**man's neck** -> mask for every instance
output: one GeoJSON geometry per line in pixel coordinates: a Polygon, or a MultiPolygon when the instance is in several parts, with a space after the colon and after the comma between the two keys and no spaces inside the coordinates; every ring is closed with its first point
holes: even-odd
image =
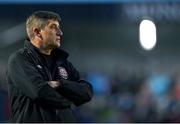
{"type": "Polygon", "coordinates": [[[35,41],[31,41],[31,42],[33,45],[34,46],[39,49],[39,52],[46,55],[50,55],[52,50],[53,49],[46,49],[43,47],[42,46],[41,42],[35,41]]]}
{"type": "Polygon", "coordinates": [[[47,55],[51,55],[51,51],[53,50],[47,50],[41,49],[39,48],[40,53],[47,55]]]}

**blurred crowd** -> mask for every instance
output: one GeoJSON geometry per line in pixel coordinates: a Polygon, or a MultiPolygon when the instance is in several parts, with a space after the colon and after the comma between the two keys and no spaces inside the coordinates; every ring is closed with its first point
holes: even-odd
{"type": "MultiPolygon", "coordinates": [[[[73,107],[79,122],[120,122],[124,123],[126,122],[130,123],[139,122],[180,122],[180,72],[178,68],[173,73],[160,67],[156,67],[150,71],[141,70],[135,71],[128,71],[125,69],[120,69],[115,73],[111,75],[101,72],[94,71],[86,73],[82,76],[88,80],[88,81],[92,83],[94,90],[94,96],[91,102],[87,103],[80,107],[73,107]]],[[[7,122],[9,113],[8,100],[8,95],[4,90],[0,90],[0,122],[7,122]]]]}
{"type": "Polygon", "coordinates": [[[90,103],[86,104],[82,107],[77,109],[76,111],[79,112],[78,117],[81,122],[123,122],[121,123],[155,122],[159,123],[162,122],[180,122],[180,73],[178,68],[176,66],[174,72],[170,73],[170,70],[166,70],[161,67],[156,67],[150,71],[146,71],[140,70],[132,72],[133,71],[128,71],[123,69],[118,71],[120,72],[110,76],[102,73],[93,72],[86,75],[86,78],[93,84],[94,88],[95,95],[93,99],[90,103]]]}

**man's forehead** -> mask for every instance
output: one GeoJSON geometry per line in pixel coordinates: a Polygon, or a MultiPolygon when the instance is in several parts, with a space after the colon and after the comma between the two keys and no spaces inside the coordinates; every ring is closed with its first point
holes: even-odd
{"type": "Polygon", "coordinates": [[[54,24],[58,26],[60,25],[58,20],[48,20],[48,25],[53,25],[54,24]]]}

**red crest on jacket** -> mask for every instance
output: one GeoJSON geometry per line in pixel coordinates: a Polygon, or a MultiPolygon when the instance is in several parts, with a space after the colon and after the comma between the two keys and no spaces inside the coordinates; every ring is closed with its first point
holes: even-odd
{"type": "Polygon", "coordinates": [[[65,68],[63,67],[58,67],[59,73],[59,74],[62,78],[67,79],[68,78],[68,74],[65,68]]]}

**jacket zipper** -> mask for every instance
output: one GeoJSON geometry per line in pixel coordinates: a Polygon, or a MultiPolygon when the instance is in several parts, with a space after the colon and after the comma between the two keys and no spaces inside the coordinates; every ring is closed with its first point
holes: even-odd
{"type": "MultiPolygon", "coordinates": [[[[54,80],[53,79],[51,74],[47,67],[42,63],[41,62],[41,61],[39,62],[43,65],[46,72],[50,81],[54,80]]],[[[56,121],[57,119],[58,111],[59,110],[55,109],[56,117],[56,121]]],[[[47,61],[48,60],[44,59],[46,63],[46,65],[48,65],[47,61]]],[[[53,75],[55,72],[55,70],[53,70],[53,75]]],[[[57,66],[56,64],[55,69],[57,66]]]]}
{"type": "Polygon", "coordinates": [[[48,74],[48,76],[51,82],[53,80],[52,77],[51,73],[49,72],[47,68],[46,69],[46,70],[48,74]]]}
{"type": "Polygon", "coordinates": [[[52,76],[50,72],[47,67],[48,65],[48,63],[46,59],[44,59],[46,63],[45,69],[48,75],[48,77],[50,80],[50,81],[54,80],[52,78],[52,76]]]}
{"type": "MultiPolygon", "coordinates": [[[[45,69],[47,73],[50,80],[50,81],[54,80],[52,79],[52,75],[56,72],[55,71],[54,69],[51,76],[51,74],[47,67],[45,67],[45,69]]],[[[58,111],[59,110],[55,109],[56,116],[56,120],[58,120],[57,115],[58,115],[58,111]]],[[[47,65],[48,65],[47,60],[45,58],[46,64],[47,65]]]]}

